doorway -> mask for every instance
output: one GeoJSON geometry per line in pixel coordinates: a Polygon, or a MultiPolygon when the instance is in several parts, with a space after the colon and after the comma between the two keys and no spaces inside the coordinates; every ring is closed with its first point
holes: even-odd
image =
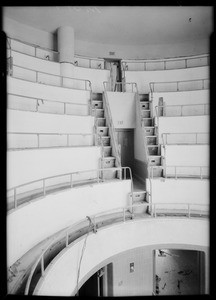
{"type": "Polygon", "coordinates": [[[132,175],[133,174],[134,162],[134,130],[132,129],[116,129],[118,144],[120,144],[121,148],[121,161],[122,167],[130,167],[132,171],[132,175]]]}
{"type": "Polygon", "coordinates": [[[121,92],[122,90],[122,83],[121,85],[122,79],[121,61],[120,59],[112,59],[106,58],[105,57],[104,62],[105,69],[110,70],[110,91],[116,91],[121,92]]]}

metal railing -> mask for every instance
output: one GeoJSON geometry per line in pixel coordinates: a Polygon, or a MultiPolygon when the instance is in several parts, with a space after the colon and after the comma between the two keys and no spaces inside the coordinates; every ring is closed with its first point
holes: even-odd
{"type": "MultiPolygon", "coordinates": [[[[88,109],[88,114],[86,115],[92,114],[91,109],[91,99],[88,104],[82,103],[74,103],[63,101],[52,100],[48,100],[43,98],[21,95],[12,93],[8,93],[8,95],[15,96],[12,100],[17,99],[14,101],[19,101],[18,97],[19,99],[20,97],[20,101],[24,99],[28,99],[27,101],[27,104],[29,104],[29,99],[31,100],[33,100],[35,107],[33,110],[35,112],[39,112],[43,113],[43,111],[38,108],[42,107],[42,106],[47,103],[51,105],[56,104],[60,106],[60,112],[58,107],[58,109],[58,112],[56,111],[57,109],[56,107],[54,107],[54,111],[53,113],[60,114],[72,115],[72,113],[67,112],[67,108],[69,108],[71,106],[87,107],[88,109]]],[[[33,111],[30,109],[26,109],[26,105],[24,110],[22,107],[16,108],[12,107],[11,108],[9,96],[7,100],[7,108],[13,109],[16,110],[33,111]]],[[[49,107],[50,110],[49,111],[45,110],[44,112],[47,112],[52,113],[52,109],[52,107],[49,107]]]]}
{"type": "Polygon", "coordinates": [[[82,90],[88,90],[90,91],[92,89],[90,80],[82,79],[75,78],[58,75],[56,75],[40,71],[39,71],[24,67],[13,64],[13,68],[11,76],[15,78],[21,79],[25,80],[42,84],[67,88],[82,90]],[[26,76],[28,75],[23,75],[23,73],[22,72],[21,78],[19,76],[15,75],[14,76],[15,70],[15,68],[26,70],[29,72],[33,73],[33,78],[30,78],[29,73],[27,79],[26,76]],[[45,78],[40,78],[40,75],[44,75],[49,76],[48,79],[52,78],[59,79],[56,82],[51,84],[50,82],[46,82],[45,78]],[[65,84],[66,82],[67,81],[72,81],[72,84],[75,84],[75,88],[70,86],[65,84]],[[76,85],[77,83],[81,83],[81,87],[76,85]]]}
{"type": "Polygon", "coordinates": [[[127,179],[127,173],[131,182],[131,193],[133,193],[133,186],[132,173],[130,167],[114,167],[112,168],[100,168],[96,169],[73,172],[46,177],[25,183],[11,188],[7,190],[8,198],[8,204],[13,202],[14,204],[12,208],[16,209],[19,205],[19,201],[22,204],[24,200],[29,201],[29,199],[43,197],[51,193],[57,189],[66,188],[73,188],[74,185],[83,184],[88,184],[92,182],[99,183],[105,181],[104,174],[110,171],[116,172],[116,178],[123,180],[127,179]],[[51,185],[47,184],[47,181],[53,179],[58,179],[58,183],[52,184],[51,185]],[[37,184],[37,187],[31,188],[29,190],[29,186],[33,185],[37,184]],[[18,193],[18,189],[23,189],[26,191],[18,193]],[[82,175],[87,175],[86,178],[82,178],[82,175]],[[65,179],[62,177],[68,177],[65,179]],[[87,174],[90,173],[90,176],[87,174]]]}
{"type": "Polygon", "coordinates": [[[207,78],[203,79],[186,80],[180,81],[174,81],[156,82],[149,82],[151,97],[153,92],[156,92],[156,87],[158,84],[160,87],[158,91],[157,89],[157,92],[163,92],[176,91],[176,92],[180,91],[195,90],[199,90],[208,89],[208,86],[204,85],[207,83],[209,84],[209,78],[207,78]],[[197,86],[193,85],[192,83],[201,83],[197,86]],[[166,86],[168,86],[168,90],[165,89],[166,86]],[[188,84],[192,84],[192,85],[188,87],[188,84]],[[172,88],[170,88],[170,85],[172,85],[172,88]],[[187,89],[186,87],[187,84],[187,89]]]}
{"type": "Polygon", "coordinates": [[[209,217],[209,205],[205,204],[179,203],[144,203],[142,204],[136,204],[128,206],[115,208],[110,210],[101,212],[93,215],[87,216],[86,218],[79,221],[61,231],[47,246],[38,257],[31,268],[27,281],[24,294],[27,295],[32,293],[35,285],[39,282],[40,278],[45,276],[45,273],[49,265],[58,254],[63,253],[62,250],[68,247],[78,239],[91,231],[96,232],[112,220],[112,224],[122,222],[124,223],[133,219],[137,218],[137,219],[141,218],[139,211],[137,214],[135,209],[140,207],[145,209],[144,213],[148,213],[151,218],[167,218],[166,214],[175,216],[179,214],[182,217],[188,218],[195,217],[202,217],[201,220],[209,217]],[[167,205],[174,205],[175,209],[168,210],[167,205]],[[79,235],[73,235],[77,230],[79,227],[79,235]],[[38,276],[37,272],[41,272],[41,277],[38,276]],[[166,206],[161,213],[161,207],[166,206]],[[54,254],[50,253],[53,248],[54,254]],[[197,206],[200,209],[193,209],[197,206]],[[57,243],[62,244],[59,247],[57,243]],[[181,209],[177,209],[179,205],[181,209]]]}
{"type": "Polygon", "coordinates": [[[137,84],[136,82],[115,82],[114,86],[111,86],[111,82],[103,82],[104,90],[105,91],[121,92],[132,92],[134,93],[138,91],[137,84]]]}
{"type": "Polygon", "coordinates": [[[108,100],[107,91],[105,90],[103,94],[104,113],[104,115],[106,119],[106,123],[108,127],[110,137],[111,141],[113,155],[116,157],[116,165],[117,167],[121,167],[121,152],[120,145],[118,145],[118,143],[114,125],[113,123],[112,116],[108,100]]]}
{"type": "Polygon", "coordinates": [[[185,133],[163,133],[161,134],[162,140],[163,145],[170,144],[207,144],[210,142],[207,140],[209,137],[209,133],[205,132],[204,133],[198,132],[189,132],[185,133]],[[168,137],[174,137],[176,136],[177,138],[177,142],[175,139],[174,142],[170,142],[168,141],[168,137]],[[205,137],[204,140],[204,142],[201,142],[200,140],[203,136],[205,137]],[[183,137],[183,141],[179,140],[178,138],[182,137],[181,136],[183,137]],[[188,137],[189,139],[191,136],[191,138],[188,142],[188,137]]]}
{"type": "Polygon", "coordinates": [[[74,55],[75,60],[76,59],[74,63],[75,66],[87,68],[96,69],[105,69],[105,60],[101,58],[94,58],[78,55],[74,55]],[[87,62],[83,64],[82,65],[82,61],[87,62]]]}
{"type": "MultiPolygon", "coordinates": [[[[67,147],[80,146],[80,144],[78,144],[70,143],[70,136],[76,137],[80,137],[84,138],[88,137],[92,137],[91,145],[96,145],[95,137],[95,133],[48,133],[42,132],[44,133],[26,132],[7,132],[8,136],[12,135],[16,135],[16,136],[20,135],[21,137],[28,136],[32,136],[37,138],[35,139],[34,140],[34,145],[36,141],[36,145],[32,146],[20,147],[19,146],[15,147],[10,147],[10,143],[8,141],[8,150],[13,149],[22,149],[41,148],[61,147],[67,147]],[[65,137],[64,142],[65,143],[59,145],[60,144],[56,141],[54,142],[58,145],[53,146],[54,145],[42,146],[41,144],[40,137],[47,137],[46,142],[50,143],[49,142],[49,137],[65,137]]],[[[84,144],[90,146],[87,139],[84,144]]]]}
{"type": "Polygon", "coordinates": [[[149,71],[156,70],[154,71],[161,70],[182,69],[196,67],[203,66],[207,66],[211,63],[209,62],[210,58],[210,54],[201,54],[203,55],[198,55],[189,57],[169,58],[160,59],[148,60],[143,59],[135,60],[126,60],[122,61],[122,69],[125,71],[149,71]],[[202,63],[198,62],[197,64],[193,65],[194,60],[200,60],[204,61],[202,59],[207,60],[202,63]],[[179,67],[178,65],[179,61],[181,63],[179,67]],[[134,69],[130,66],[133,65],[134,69]]]}
{"type": "Polygon", "coordinates": [[[39,57],[37,53],[38,51],[36,50],[41,50],[47,52],[52,53],[58,56],[59,54],[59,52],[58,51],[43,47],[42,47],[38,45],[22,41],[22,40],[15,38],[7,37],[8,43],[9,41],[11,46],[11,41],[14,41],[20,43],[24,45],[28,45],[26,46],[31,47],[34,49],[34,53],[32,54],[27,53],[16,50],[11,47],[11,50],[21,53],[29,55],[35,57],[40,58],[45,60],[49,60],[51,58],[46,56],[45,58],[39,57]]]}
{"type": "Polygon", "coordinates": [[[165,161],[165,163],[164,166],[149,166],[149,168],[150,178],[153,179],[154,177],[154,169],[156,169],[159,167],[163,169],[164,171],[164,177],[165,179],[169,177],[170,178],[180,179],[185,178],[191,178],[196,179],[194,178],[203,179],[207,179],[209,178],[209,167],[207,166],[181,166],[167,165],[165,161]],[[207,170],[208,172],[203,172],[203,170],[207,170]],[[172,172],[170,170],[171,168],[172,172]]]}
{"type": "Polygon", "coordinates": [[[209,109],[209,103],[203,103],[199,104],[192,104],[172,105],[159,105],[155,106],[155,111],[157,118],[157,122],[159,117],[167,117],[172,116],[170,117],[177,116],[191,116],[208,115],[210,114],[209,109]],[[168,113],[168,112],[170,108],[171,112],[168,113]],[[184,109],[185,111],[182,110],[184,109]]]}

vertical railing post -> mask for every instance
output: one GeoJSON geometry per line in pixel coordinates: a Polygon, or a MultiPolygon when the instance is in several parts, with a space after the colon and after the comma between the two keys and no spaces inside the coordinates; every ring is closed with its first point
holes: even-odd
{"type": "Polygon", "coordinates": [[[36,58],[36,53],[37,47],[35,47],[35,56],[36,58]]]}
{"type": "Polygon", "coordinates": [[[66,103],[64,101],[64,114],[66,114],[66,103]]]}
{"type": "Polygon", "coordinates": [[[45,179],[43,179],[43,193],[44,197],[46,194],[45,183],[45,179]]]}
{"type": "Polygon", "coordinates": [[[153,180],[153,166],[151,166],[151,177],[153,180]]]}
{"type": "Polygon", "coordinates": [[[100,172],[98,168],[97,170],[97,183],[99,183],[99,172],[100,172]]]}
{"type": "Polygon", "coordinates": [[[146,62],[144,62],[144,71],[146,71],[146,62]]]}
{"type": "Polygon", "coordinates": [[[125,222],[125,208],[123,208],[123,222],[125,222]]]}
{"type": "Polygon", "coordinates": [[[203,179],[202,170],[202,166],[200,166],[200,175],[201,181],[203,179]]]}
{"type": "Polygon", "coordinates": [[[67,134],[67,147],[69,147],[69,134],[67,134]]]}
{"type": "Polygon", "coordinates": [[[177,91],[179,91],[179,82],[177,80],[177,91]]]}
{"type": "Polygon", "coordinates": [[[40,100],[36,99],[36,112],[38,112],[39,101],[38,103],[38,101],[40,100]]]}
{"type": "Polygon", "coordinates": [[[44,255],[42,255],[41,260],[41,275],[43,278],[44,274],[44,255]]]}
{"type": "Polygon", "coordinates": [[[202,79],[202,89],[204,89],[204,79],[202,79]]]}
{"type": "Polygon", "coordinates": [[[185,59],[185,68],[187,68],[187,59],[185,59]]]}
{"type": "Polygon", "coordinates": [[[71,172],[70,177],[70,186],[72,189],[73,186],[72,174],[73,175],[71,172]]]}
{"type": "Polygon", "coordinates": [[[38,83],[38,71],[34,71],[36,72],[36,83],[38,83]]]}
{"type": "Polygon", "coordinates": [[[183,116],[183,105],[179,106],[181,107],[181,116],[183,116]]]}
{"type": "Polygon", "coordinates": [[[164,61],[164,70],[166,70],[166,61],[164,61]]]}
{"type": "Polygon", "coordinates": [[[38,149],[40,146],[40,140],[39,133],[37,133],[37,137],[38,145],[38,149]]]}
{"type": "Polygon", "coordinates": [[[177,174],[176,169],[177,167],[175,165],[174,169],[175,167],[175,179],[177,179],[177,174]]]}
{"type": "Polygon", "coordinates": [[[156,204],[155,203],[153,204],[154,210],[154,217],[156,217],[156,204]]]}
{"type": "Polygon", "coordinates": [[[197,144],[197,135],[199,134],[195,133],[195,138],[196,136],[195,140],[195,144],[197,144]]]}
{"type": "Polygon", "coordinates": [[[188,204],[188,216],[190,219],[190,204],[188,204]]]}
{"type": "Polygon", "coordinates": [[[66,249],[68,247],[69,243],[68,230],[66,232],[66,249]]]}
{"type": "Polygon", "coordinates": [[[16,210],[17,206],[17,201],[16,188],[14,188],[14,207],[16,210]]]}

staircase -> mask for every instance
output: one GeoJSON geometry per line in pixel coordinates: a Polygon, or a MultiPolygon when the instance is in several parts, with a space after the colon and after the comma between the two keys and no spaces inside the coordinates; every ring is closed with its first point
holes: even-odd
{"type": "MultiPolygon", "coordinates": [[[[115,163],[116,157],[112,156],[112,152],[111,139],[109,135],[109,129],[107,125],[106,127],[106,119],[104,115],[103,102],[102,93],[92,93],[92,105],[93,115],[95,115],[96,121],[95,120],[97,136],[98,140],[97,139],[97,144],[102,146],[102,151],[101,164],[100,168],[110,168],[115,167],[115,163]]],[[[101,175],[101,176],[103,180],[116,178],[118,172],[110,170],[108,171],[103,171],[101,175]]]]}
{"type": "MultiPolygon", "coordinates": [[[[145,129],[147,149],[149,157],[149,166],[154,166],[153,171],[153,177],[162,177],[162,170],[163,172],[162,166],[160,144],[159,146],[158,141],[157,128],[154,123],[154,119],[152,115],[149,99],[149,94],[139,94],[140,100],[140,109],[141,111],[142,121],[145,127],[145,129]]],[[[152,175],[151,173],[150,176],[152,175]]]]}

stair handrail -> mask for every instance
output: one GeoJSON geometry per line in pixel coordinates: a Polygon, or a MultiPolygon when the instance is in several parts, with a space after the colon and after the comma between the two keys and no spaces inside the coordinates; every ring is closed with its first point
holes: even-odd
{"type": "MultiPolygon", "coordinates": [[[[96,232],[99,228],[103,226],[103,222],[101,222],[101,217],[104,215],[112,217],[114,213],[118,212],[122,213],[122,218],[120,222],[127,222],[126,213],[131,211],[131,206],[132,208],[139,207],[146,207],[150,213],[150,217],[155,218],[162,218],[166,219],[168,216],[157,216],[157,205],[159,205],[161,210],[161,205],[173,205],[177,206],[180,205],[184,205],[187,207],[185,213],[185,218],[190,218],[194,216],[191,213],[191,206],[199,206],[197,207],[203,206],[208,208],[204,214],[202,211],[198,211],[197,214],[206,218],[209,218],[209,205],[207,204],[192,203],[188,202],[188,203],[182,202],[184,203],[149,203],[135,204],[127,206],[119,207],[113,209],[107,210],[88,216],[88,219],[92,220],[91,227],[89,224],[89,231],[96,232]],[[96,221],[98,217],[98,222],[96,221]]],[[[77,226],[82,225],[86,226],[86,217],[65,228],[53,238],[51,242],[49,243],[38,257],[32,267],[26,283],[24,295],[28,295],[32,278],[35,271],[40,262],[41,266],[41,276],[40,278],[44,276],[45,271],[44,262],[45,253],[56,243],[63,238],[65,238],[65,245],[63,249],[59,250],[59,252],[53,257],[51,261],[62,251],[66,248],[77,239],[81,236],[86,234],[84,232],[78,237],[73,240],[69,243],[69,234],[73,233],[77,226]]],[[[133,220],[135,216],[134,213],[130,213],[133,220]]],[[[196,214],[193,218],[197,218],[196,214]]],[[[204,220],[201,217],[200,220],[204,220]]],[[[47,268],[49,264],[45,267],[47,268]]],[[[115,221],[119,222],[119,220],[115,221]]]]}
{"type": "Polygon", "coordinates": [[[116,159],[116,167],[121,167],[121,156],[120,147],[119,147],[116,134],[112,118],[112,116],[108,100],[108,98],[106,90],[104,90],[103,95],[104,112],[106,119],[106,120],[108,127],[110,137],[112,146],[112,150],[116,159]]]}
{"type": "MultiPolygon", "coordinates": [[[[185,178],[181,176],[181,173],[179,177],[179,174],[177,174],[177,169],[180,168],[195,168],[200,170],[199,175],[198,177],[202,180],[204,175],[203,175],[202,171],[204,168],[209,169],[209,166],[192,166],[188,165],[184,166],[180,165],[166,165],[166,169],[169,168],[174,168],[174,177],[172,177],[176,179],[181,178],[185,178]]],[[[188,177],[196,178],[195,175],[185,174],[187,178],[188,177]]],[[[166,171],[165,178],[167,178],[167,169],[166,171]]],[[[207,178],[209,178],[209,175],[207,175],[207,178]]]]}
{"type": "MultiPolygon", "coordinates": [[[[13,63],[13,67],[16,67],[27,70],[34,72],[35,72],[36,76],[36,78],[34,82],[39,83],[41,83],[38,80],[38,75],[41,74],[45,74],[53,77],[57,77],[61,79],[60,87],[64,87],[63,85],[63,81],[64,79],[68,79],[78,81],[80,81],[84,83],[85,88],[80,90],[87,90],[91,91],[92,89],[91,81],[87,79],[82,79],[71,77],[59,75],[49,73],[41,71],[39,71],[29,68],[21,66],[14,64],[13,63]]],[[[50,84],[45,84],[48,85],[52,85],[50,84]]],[[[56,86],[55,84],[54,86],[56,86]]],[[[67,86],[66,88],[68,88],[67,86]]],[[[72,87],[71,89],[73,89],[72,87]]],[[[75,89],[77,89],[76,87],[75,89]]]]}

